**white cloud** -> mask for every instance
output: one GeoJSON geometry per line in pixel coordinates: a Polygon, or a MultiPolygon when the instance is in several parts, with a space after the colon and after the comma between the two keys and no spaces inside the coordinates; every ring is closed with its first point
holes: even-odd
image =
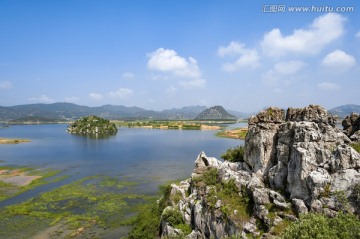
{"type": "Polygon", "coordinates": [[[270,56],[282,56],[289,53],[312,54],[318,53],[328,44],[336,40],[342,36],[344,32],[344,24],[347,19],[338,14],[333,13],[329,13],[315,19],[307,29],[295,29],[293,34],[285,36],[281,33],[280,29],[276,28],[265,34],[261,44],[263,51],[270,56]]]}
{"type": "Polygon", "coordinates": [[[13,86],[11,82],[9,81],[1,81],[0,84],[0,90],[2,90],[11,89],[13,86]]]}
{"type": "Polygon", "coordinates": [[[291,61],[284,61],[276,63],[273,68],[269,70],[262,75],[264,81],[268,84],[275,84],[280,77],[293,75],[297,73],[307,65],[302,61],[297,60],[293,60],[291,61]]]}
{"type": "Polygon", "coordinates": [[[102,100],[104,98],[102,94],[96,93],[90,93],[89,96],[91,98],[94,100],[102,100]]]}
{"type": "Polygon", "coordinates": [[[64,100],[65,98],[65,102],[79,102],[80,98],[78,97],[73,96],[69,97],[65,97],[64,100]]]}
{"type": "Polygon", "coordinates": [[[165,72],[170,72],[178,76],[185,77],[196,78],[201,77],[201,73],[197,64],[197,62],[194,58],[190,57],[187,59],[182,57],[178,55],[176,51],[169,49],[160,48],[155,51],[147,55],[151,58],[149,60],[147,65],[149,70],[155,70],[165,72]]]}
{"type": "Polygon", "coordinates": [[[135,74],[131,72],[125,72],[122,74],[122,78],[127,79],[131,79],[135,78],[135,74]]]}
{"type": "Polygon", "coordinates": [[[125,88],[121,88],[116,91],[113,91],[109,93],[110,97],[115,98],[119,98],[124,99],[129,97],[133,94],[133,90],[131,89],[125,88]]]}
{"type": "Polygon", "coordinates": [[[354,57],[348,54],[343,51],[339,50],[336,50],[326,55],[322,61],[322,65],[326,67],[331,67],[332,69],[339,70],[345,70],[352,67],[356,64],[356,61],[354,57]]]}
{"type": "Polygon", "coordinates": [[[40,103],[52,103],[55,101],[47,96],[47,95],[44,94],[38,97],[34,97],[27,99],[30,101],[40,103]]]}
{"type": "Polygon", "coordinates": [[[233,42],[230,42],[228,46],[224,47],[223,46],[219,47],[218,51],[218,55],[221,57],[232,56],[237,58],[234,62],[230,62],[223,64],[223,70],[230,72],[232,72],[246,67],[255,68],[259,65],[259,57],[258,53],[256,49],[252,49],[246,48],[244,44],[232,41],[233,42]]]}
{"type": "Polygon", "coordinates": [[[203,88],[206,86],[206,80],[202,79],[193,79],[195,80],[185,81],[180,81],[179,84],[181,87],[188,89],[203,88]]]}
{"type": "Polygon", "coordinates": [[[321,88],[319,89],[329,91],[334,90],[338,90],[340,88],[337,84],[328,82],[322,82],[317,84],[318,88],[321,88]]]}

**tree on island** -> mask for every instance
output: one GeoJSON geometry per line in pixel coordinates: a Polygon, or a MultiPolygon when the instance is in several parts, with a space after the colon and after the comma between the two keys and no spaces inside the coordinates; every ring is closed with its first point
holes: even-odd
{"type": "Polygon", "coordinates": [[[111,123],[109,120],[96,116],[87,116],[82,118],[81,118],[76,121],[68,126],[67,131],[68,132],[72,134],[86,135],[95,136],[106,136],[115,135],[118,131],[116,126],[115,123],[111,123]]]}

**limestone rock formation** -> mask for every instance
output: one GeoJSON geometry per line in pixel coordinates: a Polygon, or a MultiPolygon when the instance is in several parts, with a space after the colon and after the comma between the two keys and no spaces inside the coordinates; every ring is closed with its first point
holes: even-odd
{"type": "Polygon", "coordinates": [[[343,121],[342,120],[342,124],[344,131],[344,132],[351,140],[356,142],[360,142],[360,118],[359,114],[355,113],[353,113],[350,115],[345,117],[343,121]]]}
{"type": "Polygon", "coordinates": [[[270,238],[276,236],[277,228],[297,219],[300,213],[317,212],[330,216],[335,216],[339,211],[360,214],[359,199],[353,195],[360,195],[360,174],[360,154],[348,145],[351,141],[341,130],[334,127],[334,120],[323,107],[311,105],[302,109],[288,109],[286,115],[284,110],[272,107],[249,119],[249,131],[245,141],[245,150],[244,161],[235,163],[223,162],[207,156],[202,151],[195,162],[195,167],[190,179],[183,181],[180,185],[172,184],[172,189],[169,197],[172,202],[171,208],[180,212],[184,221],[191,227],[192,232],[186,236],[176,225],[170,225],[166,220],[162,220],[161,227],[161,233],[162,239],[171,236],[182,235],[188,238],[222,238],[234,235],[244,238],[255,237],[270,238]]]}
{"type": "Polygon", "coordinates": [[[88,116],[80,119],[69,125],[67,129],[67,132],[74,134],[84,135],[88,135],[96,137],[99,136],[106,136],[115,135],[117,132],[117,128],[115,124],[110,122],[109,120],[105,119],[95,116],[88,116]]]}

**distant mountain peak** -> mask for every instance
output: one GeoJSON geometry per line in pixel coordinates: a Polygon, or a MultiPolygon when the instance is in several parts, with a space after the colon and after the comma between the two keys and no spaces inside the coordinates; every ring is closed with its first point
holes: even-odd
{"type": "Polygon", "coordinates": [[[213,106],[203,111],[198,115],[195,118],[195,120],[236,120],[237,118],[229,113],[221,106],[213,106]]]}

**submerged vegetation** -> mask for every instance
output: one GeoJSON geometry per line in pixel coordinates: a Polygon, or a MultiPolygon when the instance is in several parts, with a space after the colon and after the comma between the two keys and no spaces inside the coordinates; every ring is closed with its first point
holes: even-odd
{"type": "Polygon", "coordinates": [[[81,234],[87,235],[93,237],[101,237],[100,233],[106,233],[106,228],[115,229],[120,228],[126,224],[126,220],[134,213],[134,206],[147,200],[152,197],[141,195],[137,195],[129,192],[134,185],[132,182],[124,182],[114,178],[104,177],[88,177],[48,192],[42,194],[25,202],[4,208],[0,216],[0,238],[27,238],[35,235],[48,228],[53,228],[50,235],[59,238],[64,238],[71,237],[81,234]]]}

